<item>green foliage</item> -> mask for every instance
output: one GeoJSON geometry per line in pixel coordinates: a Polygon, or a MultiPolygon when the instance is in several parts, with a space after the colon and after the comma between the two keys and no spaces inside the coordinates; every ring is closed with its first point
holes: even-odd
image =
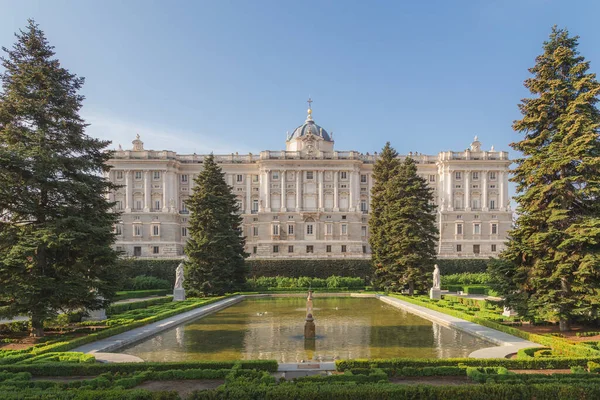
{"type": "Polygon", "coordinates": [[[172,288],[172,286],[169,281],[151,276],[140,275],[128,280],[125,285],[125,290],[139,290],[162,289],[166,289],[168,290],[172,288]]]}
{"type": "Polygon", "coordinates": [[[171,303],[173,301],[172,297],[160,297],[155,299],[151,299],[140,301],[117,304],[114,304],[106,308],[106,313],[109,317],[116,314],[120,314],[130,310],[145,308],[155,305],[167,303],[171,303]]]}
{"type": "Polygon", "coordinates": [[[251,277],[272,277],[281,276],[297,278],[304,277],[317,278],[321,278],[325,279],[332,275],[347,277],[358,277],[370,281],[373,274],[373,268],[371,264],[371,260],[363,259],[314,259],[309,260],[295,259],[250,259],[245,261],[249,268],[251,277]]]}
{"type": "Polygon", "coordinates": [[[83,99],[79,93],[84,81],[61,66],[43,33],[31,19],[27,28],[16,35],[17,40],[12,49],[3,49],[6,54],[1,60],[4,71],[1,76],[2,88],[0,96],[0,211],[0,292],[1,316],[30,315],[32,320],[32,335],[43,336],[43,321],[56,315],[60,310],[82,308],[97,309],[107,305],[117,285],[116,253],[112,248],[115,238],[113,227],[119,216],[111,211],[112,204],[107,201],[104,193],[117,188],[101,175],[110,169],[106,163],[112,155],[103,149],[111,142],[91,138],[85,134],[86,125],[79,115],[83,99]]]}
{"type": "Polygon", "coordinates": [[[510,145],[523,156],[517,159],[512,180],[517,186],[518,219],[515,228],[510,233],[510,241],[503,256],[514,268],[507,277],[514,287],[504,292],[510,305],[524,315],[560,321],[560,330],[568,330],[573,319],[594,321],[597,317],[598,297],[600,286],[600,187],[599,139],[600,113],[597,107],[600,86],[594,74],[589,72],[589,64],[578,52],[578,37],[570,37],[566,30],[554,27],[543,47],[543,54],[537,57],[535,66],[529,70],[533,76],[524,82],[534,97],[523,99],[519,107],[523,118],[514,123],[513,129],[523,135],[523,139],[510,145]]]}
{"type": "Polygon", "coordinates": [[[140,298],[155,296],[164,296],[172,293],[172,289],[152,289],[150,290],[124,291],[117,292],[114,298],[115,301],[122,300],[140,298]]]}
{"type": "Polygon", "coordinates": [[[143,259],[132,257],[128,258],[122,258],[118,260],[119,269],[121,276],[121,280],[124,282],[141,275],[150,276],[168,281],[169,283],[169,288],[173,288],[175,281],[175,272],[178,265],[181,261],[181,259],[143,259]]]}
{"type": "Polygon", "coordinates": [[[598,362],[590,361],[587,363],[588,371],[591,373],[600,373],[600,363],[598,362]]]}
{"type": "Polygon", "coordinates": [[[438,259],[436,262],[440,268],[442,280],[444,275],[448,275],[466,273],[479,273],[486,272],[489,264],[494,262],[495,259],[438,259]]]}
{"type": "Polygon", "coordinates": [[[321,288],[338,289],[364,289],[366,283],[360,278],[345,277],[335,276],[331,276],[326,279],[305,277],[294,278],[282,277],[267,277],[251,278],[247,280],[246,285],[248,290],[256,291],[274,289],[292,289],[305,290],[309,288],[317,289],[321,288]]]}
{"type": "Polygon", "coordinates": [[[441,280],[442,286],[451,285],[486,285],[492,282],[490,274],[481,272],[476,272],[474,273],[461,273],[445,275],[441,275],[441,280]]]}
{"type": "Polygon", "coordinates": [[[387,142],[373,168],[373,176],[375,183],[372,189],[372,210],[369,224],[371,231],[370,242],[372,250],[372,258],[378,285],[391,290],[398,290],[407,285],[411,296],[415,290],[425,290],[429,286],[427,282],[436,254],[437,232],[433,191],[425,180],[418,175],[415,161],[409,157],[400,163],[397,153],[387,142]]]}
{"type": "Polygon", "coordinates": [[[190,237],[185,246],[185,251],[189,259],[185,264],[185,279],[184,284],[189,294],[219,295],[241,289],[245,282],[247,271],[244,260],[249,255],[244,251],[245,239],[242,230],[242,218],[239,214],[235,196],[225,181],[223,173],[212,155],[205,157],[203,171],[196,177],[193,193],[187,201],[187,205],[191,213],[189,220],[189,227],[190,237]]]}
{"type": "Polygon", "coordinates": [[[591,337],[600,335],[600,332],[596,331],[591,331],[587,332],[577,332],[576,335],[578,337],[591,337]]]}

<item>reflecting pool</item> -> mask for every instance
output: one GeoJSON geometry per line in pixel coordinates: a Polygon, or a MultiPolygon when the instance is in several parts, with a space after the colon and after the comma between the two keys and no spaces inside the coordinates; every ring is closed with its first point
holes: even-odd
{"type": "Polygon", "coordinates": [[[137,356],[147,361],[182,361],[205,360],[260,359],[274,359],[280,362],[296,362],[314,360],[329,361],[334,359],[407,357],[424,358],[465,357],[475,350],[494,345],[471,335],[443,326],[387,304],[375,298],[354,298],[348,297],[314,298],[313,305],[317,339],[305,340],[303,336],[306,311],[306,298],[285,297],[248,299],[216,313],[181,325],[126,348],[119,352],[137,356]]]}

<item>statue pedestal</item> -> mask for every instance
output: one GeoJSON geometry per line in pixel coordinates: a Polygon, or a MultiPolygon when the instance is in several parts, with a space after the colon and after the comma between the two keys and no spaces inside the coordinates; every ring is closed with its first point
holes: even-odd
{"type": "Polygon", "coordinates": [[[99,321],[108,319],[106,314],[105,309],[100,309],[98,310],[88,310],[88,312],[89,316],[87,317],[82,318],[82,320],[87,321],[99,321]]]}
{"type": "Polygon", "coordinates": [[[441,289],[439,288],[431,288],[429,293],[430,297],[430,299],[435,300],[441,300],[441,289]]]}
{"type": "Polygon", "coordinates": [[[173,294],[173,301],[183,301],[186,299],[185,296],[185,289],[181,288],[179,289],[174,289],[173,294]]]}

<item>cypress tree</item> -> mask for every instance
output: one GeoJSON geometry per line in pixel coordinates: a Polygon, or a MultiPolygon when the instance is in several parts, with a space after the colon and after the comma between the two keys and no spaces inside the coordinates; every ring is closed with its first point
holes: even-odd
{"type": "Polygon", "coordinates": [[[225,181],[222,169],[217,165],[212,154],[204,159],[204,170],[196,177],[194,191],[187,204],[191,213],[189,226],[190,238],[186,244],[185,251],[188,257],[185,268],[185,286],[192,294],[219,295],[241,289],[245,282],[246,274],[245,258],[249,255],[244,251],[245,239],[242,235],[242,218],[239,213],[235,195],[225,181]]]}
{"type": "Polygon", "coordinates": [[[524,99],[519,106],[523,118],[514,122],[513,129],[524,135],[523,139],[510,145],[523,155],[517,159],[512,181],[517,184],[518,217],[515,228],[510,232],[510,241],[503,257],[514,266],[514,271],[504,272],[514,283],[515,289],[506,293],[508,303],[525,312],[530,318],[559,319],[561,331],[569,330],[573,318],[592,318],[596,313],[600,283],[600,204],[598,200],[600,189],[600,144],[598,139],[600,115],[596,107],[600,86],[594,74],[589,72],[589,64],[578,52],[578,37],[570,37],[566,30],[554,27],[548,40],[543,44],[543,54],[537,57],[535,66],[529,70],[533,76],[524,82],[534,97],[524,99]]]}
{"type": "Polygon", "coordinates": [[[369,223],[370,236],[369,241],[371,247],[372,257],[372,263],[375,271],[374,278],[377,285],[383,286],[387,285],[386,269],[390,262],[389,241],[389,234],[384,226],[389,204],[388,192],[386,189],[389,181],[394,174],[396,174],[400,164],[396,150],[392,148],[390,142],[387,142],[379,155],[373,167],[373,184],[371,194],[371,209],[369,223]]]}
{"type": "Polygon", "coordinates": [[[32,336],[43,336],[43,322],[59,312],[81,308],[98,309],[114,294],[116,253],[111,247],[115,239],[113,226],[119,216],[109,211],[113,205],[107,201],[106,194],[115,187],[101,176],[109,170],[106,163],[111,154],[102,150],[111,142],[94,139],[85,134],[86,123],[78,116],[84,97],[77,93],[85,81],[61,66],[45,35],[31,19],[27,28],[16,35],[17,40],[12,49],[2,48],[6,55],[1,58],[4,71],[1,76],[0,111],[0,302],[0,317],[28,314],[31,318],[32,336]]]}
{"type": "Polygon", "coordinates": [[[392,287],[397,284],[409,286],[409,295],[413,295],[416,288],[422,290],[428,287],[428,282],[436,257],[436,241],[438,233],[437,229],[433,191],[428,185],[426,180],[417,175],[417,167],[413,158],[407,157],[389,181],[386,190],[389,201],[386,220],[384,226],[388,236],[388,251],[390,256],[389,263],[386,268],[388,281],[392,287]]]}

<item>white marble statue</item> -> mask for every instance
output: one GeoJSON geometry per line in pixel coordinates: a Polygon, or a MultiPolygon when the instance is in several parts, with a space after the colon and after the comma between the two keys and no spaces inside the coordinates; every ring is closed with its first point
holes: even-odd
{"type": "Polygon", "coordinates": [[[436,289],[440,289],[441,285],[441,279],[440,272],[439,268],[437,264],[434,265],[433,280],[433,288],[436,289]]]}
{"type": "Polygon", "coordinates": [[[183,288],[184,274],[184,264],[182,261],[178,266],[176,270],[176,274],[175,289],[181,289],[183,288]]]}

